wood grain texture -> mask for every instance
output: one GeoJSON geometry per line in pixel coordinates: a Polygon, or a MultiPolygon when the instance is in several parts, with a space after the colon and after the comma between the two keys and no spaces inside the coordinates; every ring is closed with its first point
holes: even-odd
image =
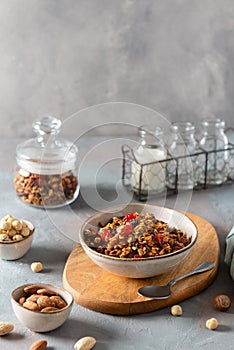
{"type": "Polygon", "coordinates": [[[73,296],[76,302],[83,306],[98,312],[117,315],[131,315],[149,312],[163,308],[180,302],[197,294],[210,285],[214,279],[218,269],[220,252],[218,238],[214,227],[206,220],[191,213],[185,214],[198,226],[198,239],[190,255],[180,264],[167,273],[162,275],[144,279],[131,279],[118,276],[105,271],[91,261],[85,253],[79,243],[76,245],[69,256],[64,269],[63,276],[63,285],[73,296]],[[173,293],[170,298],[163,300],[152,300],[138,295],[137,290],[142,286],[150,284],[155,284],[162,285],[167,284],[170,280],[175,278],[190,271],[205,260],[211,260],[215,265],[215,269],[198,275],[192,276],[175,284],[172,288],[173,293]]]}

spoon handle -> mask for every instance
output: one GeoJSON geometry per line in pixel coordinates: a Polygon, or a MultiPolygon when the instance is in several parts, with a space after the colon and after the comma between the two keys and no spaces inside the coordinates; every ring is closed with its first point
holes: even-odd
{"type": "Polygon", "coordinates": [[[181,276],[170,281],[168,285],[171,286],[172,286],[177,282],[183,279],[193,275],[205,272],[210,270],[214,268],[215,264],[209,261],[205,261],[199,265],[193,270],[190,272],[181,276]]]}

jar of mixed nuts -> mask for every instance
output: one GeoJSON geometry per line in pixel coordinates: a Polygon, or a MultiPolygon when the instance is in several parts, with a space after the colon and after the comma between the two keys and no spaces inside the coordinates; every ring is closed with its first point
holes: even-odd
{"type": "Polygon", "coordinates": [[[58,134],[62,124],[60,120],[50,116],[46,116],[33,123],[33,129],[37,136],[22,143],[17,146],[16,151],[17,173],[14,179],[14,185],[17,196],[24,202],[37,207],[50,208],[55,208],[69,204],[77,198],[79,191],[79,186],[77,176],[77,156],[78,150],[76,146],[70,142],[66,140],[58,138],[58,134]]]}

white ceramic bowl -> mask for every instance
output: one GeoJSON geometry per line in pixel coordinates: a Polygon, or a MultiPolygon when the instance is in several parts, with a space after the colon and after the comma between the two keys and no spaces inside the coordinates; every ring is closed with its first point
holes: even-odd
{"type": "Polygon", "coordinates": [[[14,290],[11,294],[11,301],[14,312],[17,317],[21,323],[31,330],[37,332],[47,332],[55,329],[61,326],[67,319],[71,311],[73,304],[74,300],[71,294],[62,288],[53,285],[36,283],[40,288],[45,288],[53,291],[62,297],[66,301],[67,305],[66,307],[56,312],[50,313],[44,313],[28,310],[18,303],[19,298],[25,295],[24,288],[31,284],[26,284],[19,287],[14,290]]]}
{"type": "Polygon", "coordinates": [[[16,260],[20,258],[25,255],[30,248],[33,240],[34,231],[34,227],[32,223],[26,220],[24,220],[27,224],[31,232],[30,235],[22,240],[18,241],[6,241],[0,242],[0,258],[6,260],[16,260]]]}
{"type": "Polygon", "coordinates": [[[108,212],[95,214],[85,221],[80,230],[80,242],[84,250],[91,260],[102,268],[108,271],[121,276],[132,278],[146,278],[162,274],[168,271],[183,261],[190,253],[197,239],[197,226],[186,216],[184,214],[171,209],[145,204],[137,204],[122,205],[110,208],[108,212]],[[149,213],[153,213],[156,218],[169,224],[170,227],[175,227],[180,230],[187,233],[187,237],[191,237],[191,243],[187,246],[178,251],[161,256],[144,258],[120,258],[108,256],[97,252],[89,247],[85,242],[83,233],[85,229],[91,226],[97,227],[99,222],[106,223],[114,216],[124,216],[132,212],[136,212],[144,214],[149,213]]]}

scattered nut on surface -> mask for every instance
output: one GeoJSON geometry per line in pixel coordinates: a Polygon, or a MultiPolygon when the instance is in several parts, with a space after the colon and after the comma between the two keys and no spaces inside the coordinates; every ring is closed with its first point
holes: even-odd
{"type": "Polygon", "coordinates": [[[45,340],[39,340],[35,342],[31,345],[30,350],[45,350],[47,346],[47,341],[45,340]]]}
{"type": "Polygon", "coordinates": [[[181,316],[183,313],[182,307],[179,305],[173,305],[171,308],[171,314],[174,316],[181,316]]]}
{"type": "Polygon", "coordinates": [[[0,220],[0,240],[1,242],[10,241],[19,241],[29,236],[32,232],[25,221],[16,219],[10,215],[6,215],[5,217],[0,220]]]}
{"type": "Polygon", "coordinates": [[[220,311],[226,311],[230,308],[231,304],[231,300],[228,296],[224,294],[219,294],[221,295],[216,295],[214,298],[214,304],[216,309],[220,311]]]}
{"type": "Polygon", "coordinates": [[[37,273],[43,270],[43,264],[40,262],[33,262],[31,265],[31,270],[36,273],[37,273]]]}
{"type": "Polygon", "coordinates": [[[10,323],[6,322],[0,322],[0,336],[1,336],[5,335],[9,333],[14,329],[14,325],[10,323]]]}
{"type": "Polygon", "coordinates": [[[218,326],[218,322],[216,318],[211,318],[207,320],[206,323],[206,327],[211,330],[213,330],[217,328],[218,326]]]}
{"type": "Polygon", "coordinates": [[[94,337],[86,336],[88,337],[84,337],[80,339],[75,343],[74,348],[76,350],[89,350],[93,348],[96,343],[96,339],[94,337]]]}

